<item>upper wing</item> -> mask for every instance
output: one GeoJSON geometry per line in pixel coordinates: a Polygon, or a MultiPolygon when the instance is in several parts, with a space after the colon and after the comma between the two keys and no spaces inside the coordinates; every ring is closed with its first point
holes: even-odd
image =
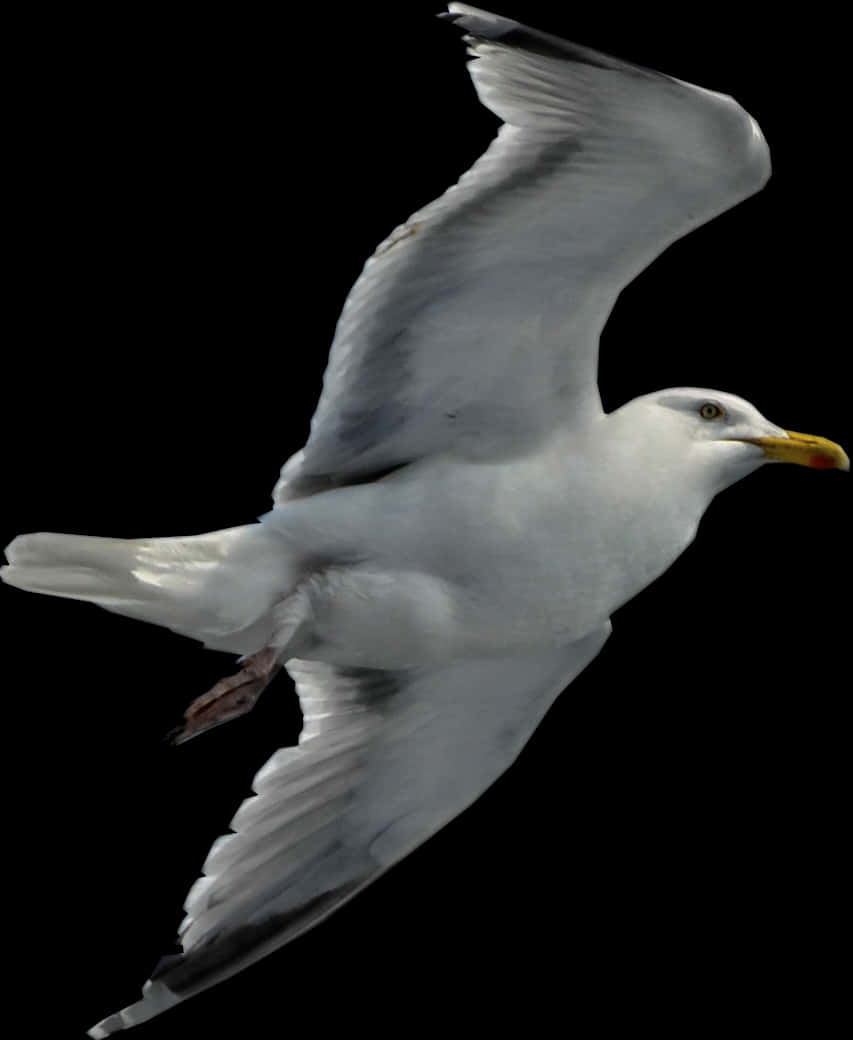
{"type": "Polygon", "coordinates": [[[335,334],[323,388],[306,446],[286,463],[273,495],[277,501],[364,479],[427,454],[453,447],[493,455],[516,449],[560,421],[586,423],[601,412],[596,383],[598,335],[621,289],[674,240],[763,187],[770,170],[768,149],[756,123],[734,100],[457,3],[450,3],[450,15],[464,30],[475,60],[468,65],[480,100],[504,121],[494,143],[457,184],[396,229],[376,250],[347,298],[335,334]]]}
{"type": "Polygon", "coordinates": [[[163,960],[143,990],[144,999],[94,1026],[89,1035],[99,1038],[143,1021],[234,974],[314,925],[469,806],[513,761],[557,695],[597,654],[610,631],[610,625],[567,648],[511,658],[452,662],[438,669],[410,674],[341,669],[315,662],[290,660],[287,667],[296,681],[305,719],[299,747],[279,750],[254,779],[255,796],[244,802],[231,823],[234,833],[216,841],[204,865],[204,875],[188,894],[181,934],[183,953],[163,960]]]}

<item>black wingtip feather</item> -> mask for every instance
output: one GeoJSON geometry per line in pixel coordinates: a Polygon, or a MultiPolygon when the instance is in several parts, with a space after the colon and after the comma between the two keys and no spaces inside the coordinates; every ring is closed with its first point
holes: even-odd
{"type": "Polygon", "coordinates": [[[362,877],[355,881],[344,883],[331,890],[325,891],[289,910],[258,921],[231,928],[210,937],[197,947],[179,954],[169,953],[159,960],[150,979],[162,981],[171,992],[183,998],[190,996],[232,975],[311,927],[358,892],[371,877],[362,877]]]}
{"type": "Polygon", "coordinates": [[[569,41],[563,38],[543,32],[502,16],[483,11],[488,20],[473,14],[445,11],[437,16],[461,27],[474,40],[492,42],[545,57],[567,60],[599,68],[637,75],[648,78],[673,81],[672,77],[657,71],[569,41]]]}

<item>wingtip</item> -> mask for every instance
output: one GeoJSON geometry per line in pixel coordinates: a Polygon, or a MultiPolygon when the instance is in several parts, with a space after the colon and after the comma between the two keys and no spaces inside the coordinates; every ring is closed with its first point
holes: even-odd
{"type": "Polygon", "coordinates": [[[518,26],[517,22],[500,15],[462,3],[450,2],[447,10],[437,13],[436,17],[451,23],[462,22],[462,27],[476,35],[483,35],[487,37],[498,36],[518,26]]]}
{"type": "Polygon", "coordinates": [[[462,3],[451,0],[447,11],[439,13],[438,17],[446,19],[465,32],[464,40],[470,43],[487,42],[549,58],[594,66],[607,70],[618,71],[649,78],[681,83],[671,76],[632,62],[625,61],[614,56],[539,30],[504,16],[462,3]]]}
{"type": "Polygon", "coordinates": [[[86,1035],[97,1040],[101,1040],[106,1037],[125,1028],[121,1020],[120,1013],[117,1013],[106,1018],[88,1030],[86,1035]]]}
{"type": "Polygon", "coordinates": [[[87,1031],[87,1035],[94,1040],[98,1040],[148,1020],[179,1003],[181,999],[161,982],[149,980],[143,987],[143,999],[102,1020],[87,1031]]]}

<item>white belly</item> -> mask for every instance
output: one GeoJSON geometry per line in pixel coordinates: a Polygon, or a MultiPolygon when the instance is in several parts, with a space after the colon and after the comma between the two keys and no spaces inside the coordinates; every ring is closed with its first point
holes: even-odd
{"type": "Polygon", "coordinates": [[[627,495],[614,467],[603,468],[586,447],[574,455],[558,442],[552,452],[533,459],[484,465],[438,458],[382,483],[342,489],[280,506],[266,519],[319,562],[302,589],[311,601],[314,643],[309,656],[346,665],[382,668],[412,667],[452,657],[482,656],[571,643],[600,628],[614,610],[661,574],[691,541],[702,509],[694,502],[673,505],[672,496],[627,495]]]}

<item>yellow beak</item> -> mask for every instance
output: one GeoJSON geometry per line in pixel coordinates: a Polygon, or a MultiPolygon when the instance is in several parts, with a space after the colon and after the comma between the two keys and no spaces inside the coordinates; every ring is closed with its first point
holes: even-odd
{"type": "Polygon", "coordinates": [[[803,465],[818,469],[836,468],[845,471],[850,471],[850,461],[843,449],[837,444],[822,437],[786,431],[787,437],[770,437],[748,438],[744,440],[762,448],[765,458],[803,465]]]}

